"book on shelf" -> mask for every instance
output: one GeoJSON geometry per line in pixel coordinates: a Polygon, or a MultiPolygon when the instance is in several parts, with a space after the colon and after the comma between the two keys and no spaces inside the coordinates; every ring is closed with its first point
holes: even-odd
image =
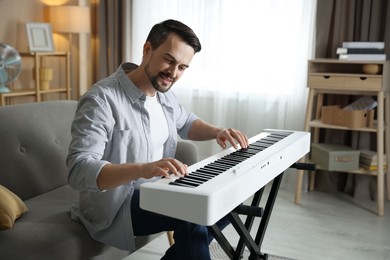
{"type": "MultiPolygon", "coordinates": [[[[366,170],[371,171],[376,171],[378,170],[378,166],[376,165],[371,165],[359,164],[360,167],[366,170]]],[[[388,164],[384,163],[383,168],[383,170],[386,170],[387,169],[387,165],[388,164]]]]}
{"type": "Polygon", "coordinates": [[[370,61],[385,61],[386,59],[386,54],[339,54],[339,59],[342,60],[353,60],[370,61]]]}
{"type": "Polygon", "coordinates": [[[384,49],[385,47],[385,42],[376,42],[358,41],[353,41],[349,42],[343,42],[342,45],[343,48],[369,48],[384,49]]]}
{"type": "Polygon", "coordinates": [[[348,48],[339,47],[336,51],[337,54],[385,54],[385,49],[383,48],[348,48]]]}
{"type": "MultiPolygon", "coordinates": [[[[377,154],[375,151],[367,150],[360,150],[359,159],[359,166],[367,170],[373,171],[378,169],[378,159],[377,154]]],[[[386,158],[386,154],[385,153],[383,157],[384,159],[383,166],[385,170],[387,166],[386,158]]]]}

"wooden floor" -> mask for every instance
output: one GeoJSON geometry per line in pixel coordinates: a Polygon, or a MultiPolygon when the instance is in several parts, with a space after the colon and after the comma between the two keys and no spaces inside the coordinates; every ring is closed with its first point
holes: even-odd
{"type": "MultiPolygon", "coordinates": [[[[294,192],[281,189],[278,195],[262,248],[262,252],[302,260],[328,260],[332,259],[355,260],[390,260],[390,201],[385,202],[385,217],[379,217],[375,212],[376,206],[375,202],[355,200],[346,195],[315,192],[303,193],[301,205],[294,204],[294,192]]],[[[125,260],[146,260],[159,259],[168,246],[167,237],[163,235],[140,250],[125,258],[125,260]]],[[[233,244],[237,241],[238,237],[233,228],[229,227],[223,231],[233,244]]]]}

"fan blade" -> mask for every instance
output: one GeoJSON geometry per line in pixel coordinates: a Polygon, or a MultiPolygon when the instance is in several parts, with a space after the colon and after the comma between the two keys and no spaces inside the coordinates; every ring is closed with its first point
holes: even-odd
{"type": "Polygon", "coordinates": [[[4,66],[15,65],[20,64],[21,60],[21,57],[19,56],[16,56],[12,57],[8,57],[0,63],[3,63],[4,66]]]}

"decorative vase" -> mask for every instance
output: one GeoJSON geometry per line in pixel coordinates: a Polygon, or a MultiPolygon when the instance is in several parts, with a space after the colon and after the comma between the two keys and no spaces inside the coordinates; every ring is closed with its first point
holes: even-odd
{"type": "Polygon", "coordinates": [[[371,75],[379,74],[381,72],[381,68],[379,64],[364,64],[363,66],[362,64],[362,69],[363,73],[368,74],[373,74],[371,75]]]}
{"type": "Polygon", "coordinates": [[[43,90],[49,90],[50,88],[50,81],[52,81],[53,77],[53,70],[52,68],[44,67],[39,69],[40,85],[40,89],[43,90]]]}

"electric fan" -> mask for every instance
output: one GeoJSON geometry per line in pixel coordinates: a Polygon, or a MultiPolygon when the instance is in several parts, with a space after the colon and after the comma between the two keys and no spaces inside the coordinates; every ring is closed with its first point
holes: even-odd
{"type": "Polygon", "coordinates": [[[21,57],[17,51],[12,47],[4,43],[0,43],[0,93],[6,93],[10,91],[7,85],[14,81],[19,75],[21,71],[21,57]]]}

